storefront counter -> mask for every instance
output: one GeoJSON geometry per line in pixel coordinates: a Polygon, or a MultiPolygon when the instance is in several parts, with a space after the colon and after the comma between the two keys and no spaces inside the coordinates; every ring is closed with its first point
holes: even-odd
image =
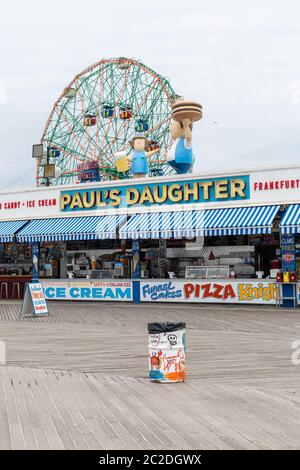
{"type": "Polygon", "coordinates": [[[133,284],[131,280],[102,280],[74,279],[58,279],[54,280],[44,279],[40,279],[44,289],[45,297],[48,300],[68,300],[91,301],[133,301],[133,284]]]}
{"type": "Polygon", "coordinates": [[[251,303],[256,304],[276,304],[277,287],[275,279],[227,279],[223,280],[211,279],[198,280],[190,279],[176,279],[146,280],[144,279],[140,281],[140,302],[174,302],[197,303],[232,303],[247,304],[251,303]]]}
{"type": "Polygon", "coordinates": [[[181,279],[144,279],[132,280],[120,279],[110,280],[66,279],[56,280],[42,279],[41,282],[44,288],[46,299],[51,300],[110,301],[172,302],[199,303],[215,303],[264,304],[275,305],[277,293],[276,281],[272,279],[233,279],[223,280],[209,279],[203,280],[181,279]]]}
{"type": "Polygon", "coordinates": [[[24,295],[25,287],[26,283],[31,282],[31,275],[0,275],[0,290],[1,298],[4,299],[8,298],[9,299],[18,299],[18,291],[17,284],[19,284],[20,294],[20,298],[22,299],[24,295]],[[6,292],[5,283],[7,283],[7,296],[6,292]]]}

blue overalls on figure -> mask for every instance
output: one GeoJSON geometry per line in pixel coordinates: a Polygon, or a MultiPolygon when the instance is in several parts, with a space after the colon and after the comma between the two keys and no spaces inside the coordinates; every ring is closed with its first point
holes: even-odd
{"type": "Polygon", "coordinates": [[[132,173],[135,174],[148,174],[149,170],[148,160],[147,159],[145,151],[134,151],[132,155],[132,173]]]}
{"type": "Polygon", "coordinates": [[[170,166],[175,169],[176,173],[182,174],[190,172],[191,168],[192,168],[194,159],[193,155],[192,146],[187,143],[185,137],[180,137],[174,141],[168,153],[168,162],[170,166]]]}

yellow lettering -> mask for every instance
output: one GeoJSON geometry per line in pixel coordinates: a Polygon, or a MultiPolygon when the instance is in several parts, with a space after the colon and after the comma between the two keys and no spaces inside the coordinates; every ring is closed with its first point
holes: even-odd
{"type": "Polygon", "coordinates": [[[235,198],[236,196],[245,197],[246,195],[244,190],[246,185],[245,181],[241,179],[235,179],[230,181],[230,194],[231,198],[235,198]]]}
{"type": "Polygon", "coordinates": [[[91,193],[85,192],[82,195],[82,199],[83,207],[86,208],[92,208],[95,204],[95,192],[89,192],[91,193]],[[90,199],[89,197],[90,195],[90,199]]]}
{"type": "Polygon", "coordinates": [[[184,199],[185,201],[189,201],[191,196],[194,201],[198,201],[199,197],[199,188],[197,183],[193,183],[191,188],[188,182],[185,184],[184,185],[184,199]]]}
{"type": "Polygon", "coordinates": [[[140,199],[140,203],[143,204],[145,202],[155,203],[150,189],[149,186],[145,186],[145,187],[141,195],[140,199]]]}
{"type": "Polygon", "coordinates": [[[250,300],[252,299],[251,290],[251,284],[238,284],[238,291],[239,299],[242,300],[250,300]]]}
{"type": "Polygon", "coordinates": [[[163,187],[155,186],[153,189],[153,196],[156,203],[164,203],[167,199],[167,186],[165,185],[161,186],[163,187]],[[162,194],[160,194],[160,189],[162,190],[162,194]]]}
{"type": "Polygon", "coordinates": [[[177,184],[174,184],[169,187],[168,196],[170,201],[174,202],[178,202],[182,200],[182,194],[181,185],[177,184]]]}
{"type": "Polygon", "coordinates": [[[261,300],[269,301],[276,298],[277,292],[274,284],[270,283],[267,286],[262,283],[258,283],[256,287],[249,283],[250,284],[238,284],[238,294],[240,300],[244,300],[263,299],[261,300]]]}
{"type": "Polygon", "coordinates": [[[67,205],[70,204],[71,200],[71,198],[70,194],[63,194],[62,196],[61,194],[60,203],[60,209],[63,210],[64,210],[67,205]]]}
{"type": "Polygon", "coordinates": [[[139,191],[135,188],[130,188],[126,189],[126,204],[129,205],[137,204],[139,202],[139,198],[140,196],[139,191]]]}
{"type": "Polygon", "coordinates": [[[120,194],[120,190],[116,189],[112,189],[109,194],[111,202],[110,203],[111,206],[119,206],[121,202],[120,194]]]}
{"type": "Polygon", "coordinates": [[[73,195],[72,200],[70,206],[71,210],[72,209],[76,207],[83,209],[83,206],[80,194],[77,192],[73,195]]]}
{"type": "Polygon", "coordinates": [[[218,180],[220,181],[216,181],[215,195],[216,199],[226,199],[229,197],[228,192],[228,180],[218,180]]]}
{"type": "Polygon", "coordinates": [[[107,206],[107,203],[103,201],[103,196],[101,191],[97,191],[96,194],[96,203],[97,207],[100,207],[107,206]]]}
{"type": "Polygon", "coordinates": [[[209,181],[207,182],[201,182],[199,183],[199,187],[203,189],[203,199],[205,200],[209,200],[210,198],[210,191],[209,191],[212,186],[213,186],[213,182],[209,181]]]}

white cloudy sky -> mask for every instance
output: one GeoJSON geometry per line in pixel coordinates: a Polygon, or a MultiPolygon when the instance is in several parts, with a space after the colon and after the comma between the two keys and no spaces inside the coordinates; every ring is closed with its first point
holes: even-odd
{"type": "Polygon", "coordinates": [[[39,141],[43,126],[54,101],[68,82],[82,69],[102,58],[124,56],[138,58],[168,79],[179,94],[199,100],[204,107],[204,117],[194,129],[194,151],[197,161],[197,172],[270,166],[298,163],[300,155],[300,3],[296,0],[165,0],[138,1],[134,0],[0,0],[0,156],[2,168],[0,175],[0,189],[34,184],[34,164],[31,158],[31,145],[39,141]]]}

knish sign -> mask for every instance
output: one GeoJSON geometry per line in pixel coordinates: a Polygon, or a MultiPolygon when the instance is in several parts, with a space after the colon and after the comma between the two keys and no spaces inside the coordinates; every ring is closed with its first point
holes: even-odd
{"type": "Polygon", "coordinates": [[[92,210],[107,208],[132,207],[138,205],[184,204],[212,202],[249,199],[250,195],[249,190],[249,176],[238,176],[240,177],[216,178],[204,180],[197,180],[161,183],[150,183],[146,185],[138,185],[114,187],[110,189],[104,188],[78,190],[62,191],[60,197],[60,208],[61,212],[68,212],[92,210]]]}

